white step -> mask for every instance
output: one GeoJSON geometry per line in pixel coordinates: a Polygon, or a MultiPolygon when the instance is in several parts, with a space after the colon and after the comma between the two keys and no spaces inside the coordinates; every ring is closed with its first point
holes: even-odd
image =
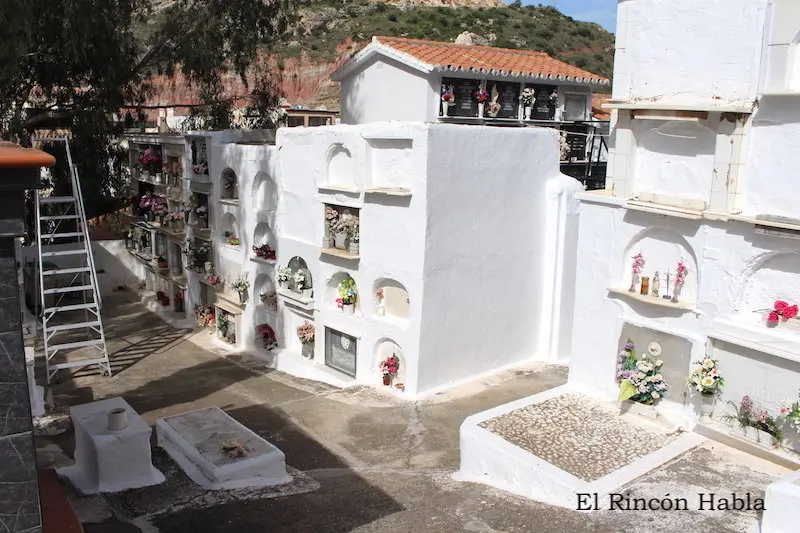
{"type": "Polygon", "coordinates": [[[42,276],[79,273],[86,272],[90,272],[90,267],[80,267],[78,268],[71,268],[52,270],[46,270],[42,272],[42,276]]]}
{"type": "Polygon", "coordinates": [[[68,343],[51,345],[47,346],[47,351],[50,352],[58,350],[84,347],[91,346],[104,345],[104,339],[94,339],[92,340],[87,340],[68,343]]]}
{"type": "Polygon", "coordinates": [[[87,366],[95,364],[104,365],[111,365],[105,358],[100,358],[98,359],[90,359],[74,361],[67,362],[50,365],[50,369],[56,369],[54,370],[62,369],[78,367],[87,366]]]}
{"type": "Polygon", "coordinates": [[[45,257],[64,256],[73,255],[86,254],[86,249],[71,249],[73,250],[49,251],[44,251],[41,253],[41,257],[45,257]]]}
{"type": "Polygon", "coordinates": [[[64,312],[76,310],[91,310],[96,311],[98,305],[94,302],[90,302],[92,303],[77,304],[45,308],[44,312],[47,313],[64,312]]]}
{"type": "Polygon", "coordinates": [[[53,196],[49,197],[40,197],[40,203],[43,204],[70,203],[75,202],[75,197],[71,196],[53,196]]]}
{"type": "Polygon", "coordinates": [[[100,321],[92,321],[88,322],[82,322],[70,324],[66,324],[53,326],[47,326],[45,330],[49,333],[53,333],[57,332],[82,328],[98,327],[101,325],[100,321]]]}
{"type": "Polygon", "coordinates": [[[84,232],[67,232],[63,233],[59,233],[43,234],[40,236],[44,239],[62,238],[75,237],[80,237],[84,236],[84,232]]]}
{"type": "Polygon", "coordinates": [[[56,215],[40,216],[39,219],[47,221],[52,220],[56,220],[79,219],[80,217],[75,214],[67,214],[63,215],[56,215]]]}
{"type": "Polygon", "coordinates": [[[42,292],[45,294],[55,294],[72,292],[76,292],[85,291],[93,289],[93,285],[83,285],[79,286],[74,286],[50,289],[46,289],[42,292]]]}

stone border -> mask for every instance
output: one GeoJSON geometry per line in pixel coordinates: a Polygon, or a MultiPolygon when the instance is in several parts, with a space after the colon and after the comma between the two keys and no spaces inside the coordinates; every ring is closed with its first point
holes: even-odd
{"type": "Polygon", "coordinates": [[[599,509],[607,508],[608,494],[703,442],[705,438],[692,433],[687,433],[671,443],[593,482],[586,482],[507,441],[500,436],[480,427],[479,424],[510,412],[569,393],[579,393],[567,384],[472,415],[463,422],[460,428],[460,471],[453,475],[455,480],[479,483],[487,485],[548,504],[575,510],[577,509],[577,493],[598,494],[599,509]]]}

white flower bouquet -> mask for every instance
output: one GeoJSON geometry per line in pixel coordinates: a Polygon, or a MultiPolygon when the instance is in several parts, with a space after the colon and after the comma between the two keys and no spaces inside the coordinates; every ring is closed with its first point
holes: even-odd
{"type": "Polygon", "coordinates": [[[707,355],[700,361],[694,362],[692,370],[687,379],[687,383],[694,388],[698,392],[705,395],[715,395],[725,384],[725,380],[721,375],[718,368],[718,362],[707,355]]]}

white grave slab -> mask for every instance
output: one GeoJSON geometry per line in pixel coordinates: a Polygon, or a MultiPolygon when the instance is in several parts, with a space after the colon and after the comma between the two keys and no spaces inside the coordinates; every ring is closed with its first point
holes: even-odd
{"type": "Polygon", "coordinates": [[[798,531],[797,520],[797,510],[800,506],[800,471],[768,485],[765,494],[765,509],[762,520],[761,533],[794,533],[798,531]]]}
{"type": "Polygon", "coordinates": [[[251,487],[261,487],[292,482],[292,478],[286,471],[285,456],[282,451],[216,407],[210,407],[161,419],[156,422],[158,443],[184,470],[191,479],[203,487],[213,490],[224,490],[251,487]],[[249,448],[249,453],[246,457],[232,458],[224,453],[223,444],[235,441],[249,448]]]}
{"type": "Polygon", "coordinates": [[[58,474],[67,477],[78,490],[85,494],[113,492],[159,484],[165,480],[164,475],[152,466],[150,440],[152,429],[120,396],[69,408],[75,431],[75,465],[56,470],[58,474]],[[121,408],[127,411],[128,426],[116,431],[108,429],[108,411],[116,408],[121,408]]]}

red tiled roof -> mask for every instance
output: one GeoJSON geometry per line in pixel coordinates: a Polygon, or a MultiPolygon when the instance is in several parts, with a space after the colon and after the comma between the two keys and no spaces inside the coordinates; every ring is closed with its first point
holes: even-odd
{"type": "Polygon", "coordinates": [[[385,47],[389,47],[418,61],[445,71],[467,72],[535,78],[556,79],[598,84],[607,84],[609,80],[601,76],[594,74],[551,57],[542,52],[499,48],[487,46],[469,45],[394,37],[377,36],[372,41],[385,47]]]}
{"type": "Polygon", "coordinates": [[[601,106],[612,98],[610,94],[602,94],[594,93],[592,96],[592,114],[594,119],[601,120],[610,120],[610,111],[601,106]]]}

